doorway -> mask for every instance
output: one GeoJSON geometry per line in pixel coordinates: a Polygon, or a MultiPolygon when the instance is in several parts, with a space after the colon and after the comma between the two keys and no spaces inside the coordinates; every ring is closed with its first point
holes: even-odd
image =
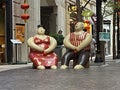
{"type": "Polygon", "coordinates": [[[0,2],[0,64],[5,63],[5,2],[6,1],[2,0],[0,2]]]}
{"type": "Polygon", "coordinates": [[[54,13],[56,8],[57,7],[51,6],[42,6],[41,9],[41,25],[44,25],[42,26],[46,29],[46,33],[44,34],[48,35],[52,33],[55,33],[56,31],[56,16],[58,16],[54,13]]]}

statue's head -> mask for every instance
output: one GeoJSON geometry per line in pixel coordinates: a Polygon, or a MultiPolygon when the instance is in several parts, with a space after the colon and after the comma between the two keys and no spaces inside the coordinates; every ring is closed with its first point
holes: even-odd
{"type": "Polygon", "coordinates": [[[41,26],[43,25],[38,25],[38,27],[37,34],[42,35],[46,34],[45,33],[45,29],[41,26]]]}
{"type": "Polygon", "coordinates": [[[84,23],[83,22],[80,22],[76,23],[75,27],[75,31],[80,31],[84,29],[84,23]]]}

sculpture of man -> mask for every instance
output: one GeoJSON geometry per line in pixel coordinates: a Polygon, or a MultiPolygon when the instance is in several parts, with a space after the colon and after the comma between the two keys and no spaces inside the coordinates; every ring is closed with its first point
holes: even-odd
{"type": "Polygon", "coordinates": [[[74,65],[74,69],[80,69],[84,68],[89,61],[90,53],[90,43],[92,39],[92,35],[84,31],[83,32],[84,27],[84,23],[82,22],[78,22],[75,26],[75,31],[69,34],[65,37],[63,41],[64,45],[67,49],[67,50],[63,56],[62,55],[61,63],[61,67],[59,68],[64,69],[68,68],[70,60],[74,60],[75,63],[76,61],[75,67],[74,65]]]}

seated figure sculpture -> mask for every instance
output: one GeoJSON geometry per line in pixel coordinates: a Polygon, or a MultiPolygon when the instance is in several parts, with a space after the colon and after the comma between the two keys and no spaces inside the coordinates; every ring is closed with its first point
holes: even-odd
{"type": "Polygon", "coordinates": [[[57,55],[52,51],[55,49],[55,48],[57,44],[56,40],[54,38],[47,35],[45,35],[45,30],[42,26],[38,25],[38,27],[37,34],[34,36],[29,38],[27,42],[29,47],[30,47],[30,51],[29,56],[30,60],[33,62],[33,66],[38,69],[46,69],[44,68],[50,67],[52,69],[57,69],[58,59],[57,55]]]}
{"type": "Polygon", "coordinates": [[[63,41],[64,45],[67,49],[63,56],[62,55],[61,63],[61,67],[59,68],[64,69],[68,68],[70,60],[74,60],[72,61],[76,63],[73,65],[74,69],[81,69],[85,68],[87,63],[89,62],[90,52],[90,43],[92,39],[92,35],[84,31],[83,32],[84,27],[84,23],[82,22],[78,22],[75,26],[75,31],[69,34],[65,37],[63,41]]]}

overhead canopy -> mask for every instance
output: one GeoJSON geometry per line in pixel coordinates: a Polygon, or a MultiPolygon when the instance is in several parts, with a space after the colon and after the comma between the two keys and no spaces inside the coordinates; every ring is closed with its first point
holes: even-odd
{"type": "Polygon", "coordinates": [[[55,0],[41,0],[40,4],[42,5],[40,6],[56,6],[55,0]]]}

